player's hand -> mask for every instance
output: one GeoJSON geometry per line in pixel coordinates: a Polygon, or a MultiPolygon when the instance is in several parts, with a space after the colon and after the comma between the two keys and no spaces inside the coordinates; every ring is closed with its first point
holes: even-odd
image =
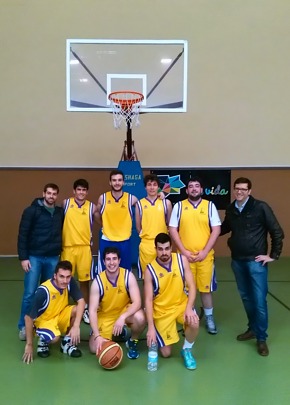
{"type": "Polygon", "coordinates": [[[194,258],[193,262],[201,262],[206,258],[207,254],[204,250],[202,250],[194,254],[194,258]]]}
{"type": "Polygon", "coordinates": [[[22,361],[27,364],[29,364],[33,362],[33,345],[31,344],[26,344],[24,353],[22,357],[22,361]]]}
{"type": "Polygon", "coordinates": [[[22,260],[21,263],[22,268],[26,273],[29,272],[30,268],[31,268],[31,264],[29,260],[22,260]]]}
{"type": "Polygon", "coordinates": [[[199,322],[199,318],[195,310],[190,308],[191,309],[186,309],[185,313],[184,314],[184,319],[186,324],[191,325],[197,325],[199,322]]]}
{"type": "Polygon", "coordinates": [[[153,328],[148,328],[147,335],[146,334],[147,338],[147,345],[149,348],[152,344],[153,343],[157,343],[156,334],[155,329],[153,328]]]}
{"type": "Polygon", "coordinates": [[[259,255],[255,257],[255,262],[262,262],[262,264],[263,266],[269,262],[273,262],[275,260],[268,255],[259,255]]]}
{"type": "Polygon", "coordinates": [[[195,255],[193,254],[194,253],[188,250],[185,250],[183,253],[183,254],[187,259],[189,263],[193,263],[195,260],[195,255]]]}
{"type": "Polygon", "coordinates": [[[113,330],[113,335],[118,336],[122,333],[124,325],[125,325],[125,320],[127,318],[123,315],[121,315],[117,320],[114,325],[113,330]]]}
{"type": "Polygon", "coordinates": [[[74,345],[78,345],[80,342],[80,327],[75,325],[73,325],[70,330],[68,334],[68,337],[69,335],[71,339],[71,343],[74,345]]]}
{"type": "Polygon", "coordinates": [[[166,198],[164,193],[161,191],[157,194],[157,195],[160,200],[164,200],[166,198]]]}
{"type": "Polygon", "coordinates": [[[96,343],[96,353],[98,356],[102,348],[103,343],[109,340],[104,338],[100,335],[95,339],[96,343]]]}

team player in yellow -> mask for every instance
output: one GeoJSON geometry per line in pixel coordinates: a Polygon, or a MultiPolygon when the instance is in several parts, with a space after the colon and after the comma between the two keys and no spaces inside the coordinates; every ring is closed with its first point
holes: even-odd
{"type": "Polygon", "coordinates": [[[198,291],[199,290],[204,311],[207,331],[211,334],[216,334],[217,330],[213,315],[213,305],[212,292],[216,290],[216,283],[214,261],[214,252],[213,247],[220,233],[220,228],[221,222],[216,207],[212,202],[202,199],[203,189],[201,178],[196,177],[189,179],[186,190],[188,198],[176,204],[173,209],[169,225],[170,234],[176,245],[179,252],[185,256],[189,262],[198,291]]]}
{"type": "Polygon", "coordinates": [[[65,335],[61,342],[60,351],[72,357],[80,357],[82,353],[76,346],[80,341],[80,325],[85,306],[85,302],[76,282],[72,277],[72,266],[70,262],[66,261],[60,261],[56,267],[53,278],[48,280],[40,285],[36,291],[30,311],[25,315],[26,341],[25,350],[23,356],[23,362],[28,364],[33,362],[33,342],[34,332],[39,336],[37,352],[38,356],[45,358],[49,356],[49,345],[57,342],[61,335],[65,335]],[[76,305],[69,305],[69,296],[78,304],[76,305]]]}
{"type": "Polygon", "coordinates": [[[140,293],[136,278],[131,271],[120,267],[120,253],[118,249],[114,247],[106,247],[103,254],[103,258],[105,266],[105,270],[96,276],[91,286],[90,295],[90,320],[92,331],[89,342],[90,350],[93,353],[99,353],[103,343],[108,339],[112,339],[112,335],[117,336],[121,335],[125,324],[131,329],[131,338],[125,343],[128,349],[127,356],[131,359],[135,359],[139,357],[139,352],[137,348],[138,340],[139,336],[145,328],[145,316],[144,312],[141,308],[141,300],[140,293]]]}
{"type": "Polygon", "coordinates": [[[173,344],[179,341],[179,339],[176,323],[183,325],[185,336],[183,347],[181,352],[186,368],[192,370],[196,369],[196,362],[191,351],[194,343],[198,334],[199,324],[199,319],[194,308],[196,293],[196,289],[191,271],[186,257],[177,253],[172,253],[172,249],[170,236],[165,233],[161,233],[156,236],[155,241],[156,251],[157,257],[147,267],[144,280],[145,304],[148,325],[147,340],[147,346],[157,342],[163,357],[170,357],[173,344]]]}
{"type": "Polygon", "coordinates": [[[72,263],[73,275],[77,273],[81,291],[86,302],[86,306],[83,317],[84,322],[89,324],[89,316],[88,309],[90,282],[94,277],[94,272],[91,247],[92,243],[92,226],[94,217],[97,208],[95,204],[87,200],[89,185],[85,179],[77,179],[73,185],[73,197],[64,200],[63,205],[65,214],[63,227],[62,240],[62,247],[61,260],[68,260],[72,263]]]}
{"type": "Polygon", "coordinates": [[[143,278],[147,266],[156,256],[156,250],[154,244],[154,242],[156,235],[162,232],[167,234],[167,228],[171,214],[172,208],[171,201],[164,199],[160,199],[158,193],[159,185],[160,187],[158,176],[154,174],[145,175],[144,182],[145,188],[147,193],[146,197],[137,202],[135,214],[136,220],[136,228],[141,239],[139,247],[138,274],[139,278],[143,278]]]}
{"type": "Polygon", "coordinates": [[[128,193],[123,191],[124,181],[124,175],[122,171],[118,170],[113,170],[110,174],[110,181],[111,191],[104,193],[99,197],[97,207],[97,215],[98,221],[102,227],[102,235],[99,241],[98,268],[98,272],[102,271],[106,268],[102,259],[104,250],[107,247],[116,247],[119,249],[121,256],[121,266],[127,269],[131,269],[131,253],[130,240],[132,229],[132,207],[137,203],[137,197],[128,193]]]}

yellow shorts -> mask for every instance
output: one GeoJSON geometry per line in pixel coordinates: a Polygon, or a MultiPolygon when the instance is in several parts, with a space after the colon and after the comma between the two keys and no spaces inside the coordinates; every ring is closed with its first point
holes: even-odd
{"type": "Polygon", "coordinates": [[[184,325],[184,314],[187,304],[187,300],[181,305],[173,312],[171,314],[167,312],[162,316],[154,319],[154,323],[157,335],[158,343],[160,347],[171,345],[179,341],[179,337],[177,327],[177,323],[183,325],[184,325]]]}
{"type": "Polygon", "coordinates": [[[61,260],[67,260],[72,263],[73,271],[73,277],[77,272],[77,277],[79,281],[88,281],[94,278],[93,271],[93,264],[91,248],[90,246],[75,246],[73,247],[64,247],[61,254],[61,260]]]}
{"type": "Polygon", "coordinates": [[[215,265],[214,267],[214,256],[210,253],[202,262],[190,263],[190,268],[192,272],[197,289],[200,292],[208,293],[216,290],[215,265]]]}
{"type": "Polygon", "coordinates": [[[103,338],[110,339],[111,341],[113,334],[113,328],[116,321],[122,313],[126,312],[126,311],[129,305],[127,305],[123,310],[118,313],[111,316],[104,312],[98,312],[98,327],[100,334],[103,338]]]}
{"type": "Polygon", "coordinates": [[[138,273],[139,278],[144,278],[144,273],[148,264],[150,264],[156,257],[156,251],[154,243],[154,240],[149,240],[141,239],[141,241],[139,247],[139,261],[138,265],[139,275],[138,273]]]}
{"type": "Polygon", "coordinates": [[[36,335],[43,337],[44,340],[48,342],[52,340],[56,337],[67,333],[67,331],[70,325],[72,309],[76,306],[72,305],[67,305],[63,310],[63,311],[53,318],[48,320],[44,320],[40,318],[40,320],[36,319],[34,323],[36,330],[36,335]]]}

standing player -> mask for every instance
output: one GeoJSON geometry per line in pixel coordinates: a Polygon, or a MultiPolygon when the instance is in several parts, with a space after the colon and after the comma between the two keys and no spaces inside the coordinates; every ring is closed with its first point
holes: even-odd
{"type": "Polygon", "coordinates": [[[212,292],[216,290],[216,285],[214,261],[214,252],[213,247],[220,233],[220,228],[221,222],[216,207],[212,202],[202,199],[203,189],[201,178],[196,177],[189,180],[187,185],[186,192],[189,198],[174,205],[169,226],[170,234],[176,245],[179,252],[186,256],[189,262],[198,291],[199,290],[205,315],[207,332],[211,334],[217,334],[217,329],[214,321],[213,312],[213,305],[212,292]]]}
{"type": "Polygon", "coordinates": [[[86,303],[83,319],[85,323],[89,324],[89,315],[88,308],[90,281],[94,276],[92,254],[91,248],[92,240],[92,227],[94,216],[96,212],[96,205],[86,199],[88,194],[89,185],[86,179],[77,179],[73,185],[73,197],[68,199],[64,200],[63,204],[65,215],[63,230],[63,235],[61,260],[68,260],[72,263],[73,275],[77,272],[80,288],[86,303]]]}
{"type": "Polygon", "coordinates": [[[24,290],[22,302],[20,318],[18,324],[20,340],[26,340],[26,335],[24,317],[31,305],[34,294],[39,284],[52,277],[56,265],[59,260],[59,256],[61,252],[63,217],[63,209],[55,205],[59,192],[59,187],[53,183],[44,185],[43,198],[36,198],[29,207],[24,210],[19,227],[18,240],[18,254],[21,265],[25,273],[24,282],[24,290]]]}
{"type": "Polygon", "coordinates": [[[145,274],[145,306],[148,325],[147,340],[148,347],[157,341],[163,358],[171,356],[172,345],[179,341],[176,323],[182,324],[184,328],[185,338],[181,353],[186,368],[192,370],[196,369],[196,362],[191,352],[194,343],[198,334],[199,324],[199,319],[194,308],[194,304],[196,296],[196,289],[191,271],[186,257],[176,253],[172,253],[172,249],[170,236],[164,233],[160,233],[155,237],[155,242],[157,257],[147,267],[145,274]],[[185,290],[185,285],[188,290],[186,294],[185,290]]]}
{"type": "Polygon", "coordinates": [[[102,227],[102,235],[99,241],[98,264],[98,272],[102,271],[106,268],[102,259],[105,248],[114,246],[119,249],[121,256],[121,266],[127,269],[131,269],[131,253],[130,240],[132,229],[132,207],[137,203],[137,197],[128,193],[123,191],[124,181],[124,175],[122,171],[118,170],[113,170],[110,174],[110,181],[111,191],[104,193],[99,197],[97,207],[97,218],[102,227]]]}
{"type": "Polygon", "coordinates": [[[90,317],[92,332],[89,343],[90,349],[92,353],[98,353],[104,341],[108,339],[112,339],[112,335],[117,336],[121,335],[125,324],[131,329],[131,338],[126,343],[128,350],[127,356],[131,359],[135,359],[139,357],[139,352],[137,348],[138,340],[139,336],[145,328],[145,316],[144,312],[141,308],[141,298],[139,288],[135,276],[128,270],[120,267],[120,253],[118,249],[114,247],[106,247],[103,257],[106,270],[97,275],[91,286],[90,297],[90,317]]]}
{"type": "Polygon", "coordinates": [[[85,302],[75,281],[72,277],[72,267],[70,262],[66,261],[61,261],[56,266],[53,278],[40,285],[35,294],[31,308],[25,316],[25,323],[27,336],[25,350],[23,356],[23,362],[30,364],[33,360],[33,342],[34,330],[39,337],[37,352],[38,356],[44,358],[48,357],[50,353],[49,349],[49,345],[57,342],[62,334],[65,334],[60,347],[61,352],[67,354],[72,357],[80,357],[82,353],[76,346],[80,341],[80,324],[84,310],[85,302]],[[76,305],[69,305],[69,295],[78,304],[76,305]]]}
{"type": "Polygon", "coordinates": [[[157,234],[161,233],[167,233],[167,228],[171,214],[172,208],[171,202],[168,200],[158,198],[158,190],[160,186],[158,176],[154,174],[145,175],[144,182],[145,188],[147,193],[146,197],[137,202],[136,213],[135,211],[136,219],[136,228],[141,239],[139,247],[138,274],[139,278],[143,278],[147,265],[153,261],[156,256],[156,250],[154,245],[154,241],[157,234]]]}

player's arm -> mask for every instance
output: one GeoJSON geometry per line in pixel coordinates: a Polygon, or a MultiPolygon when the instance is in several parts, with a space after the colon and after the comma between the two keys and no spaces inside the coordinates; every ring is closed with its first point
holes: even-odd
{"type": "Polygon", "coordinates": [[[22,358],[23,362],[29,364],[33,362],[33,345],[34,329],[34,325],[33,320],[29,315],[25,315],[25,321],[26,339],[26,343],[24,353],[22,358]]]}
{"type": "Polygon", "coordinates": [[[83,314],[85,307],[85,301],[79,288],[74,278],[72,278],[70,284],[70,295],[72,298],[76,303],[76,312],[74,320],[69,331],[68,336],[70,336],[72,341],[72,344],[76,345],[80,343],[80,326],[82,319],[83,314]]]}
{"type": "Polygon", "coordinates": [[[34,296],[30,312],[24,316],[25,323],[26,337],[26,343],[24,353],[22,358],[23,362],[28,364],[33,362],[33,349],[34,327],[34,320],[39,316],[39,312],[40,308],[45,308],[45,304],[47,301],[47,296],[45,290],[42,288],[38,288],[34,296]]]}
{"type": "Polygon", "coordinates": [[[183,264],[185,280],[188,292],[188,300],[184,315],[185,322],[188,324],[195,324],[199,322],[199,318],[194,308],[196,296],[196,287],[191,270],[190,271],[189,263],[185,256],[182,256],[182,260],[183,264]]]}
{"type": "Polygon", "coordinates": [[[101,210],[103,203],[103,195],[101,195],[98,200],[98,202],[95,209],[93,213],[95,221],[101,226],[102,226],[102,219],[101,210]]]}
{"type": "Polygon", "coordinates": [[[153,286],[152,277],[150,271],[146,268],[144,276],[144,287],[145,305],[145,309],[148,327],[147,336],[147,342],[148,348],[152,343],[156,343],[156,333],[154,324],[153,313],[153,286]]]}
{"type": "Polygon", "coordinates": [[[140,211],[141,207],[139,206],[139,202],[136,206],[135,211],[135,219],[136,229],[139,235],[142,229],[141,217],[141,213],[140,211]]]}
{"type": "Polygon", "coordinates": [[[170,200],[166,199],[165,201],[167,209],[167,222],[166,220],[167,225],[169,225],[169,221],[171,217],[172,213],[172,204],[170,200]]]}
{"type": "Polygon", "coordinates": [[[131,304],[130,304],[125,312],[121,314],[114,324],[113,333],[116,337],[122,333],[123,327],[125,323],[127,318],[136,313],[141,307],[141,297],[139,288],[135,277],[131,271],[129,275],[128,283],[130,299],[131,299],[131,304]]]}
{"type": "Polygon", "coordinates": [[[100,333],[98,326],[98,320],[97,311],[99,307],[100,301],[100,293],[98,284],[96,279],[94,279],[91,285],[90,291],[89,310],[89,314],[90,324],[92,331],[93,339],[95,340],[96,344],[96,351],[97,355],[100,352],[102,345],[107,339],[103,338],[100,333]]]}

